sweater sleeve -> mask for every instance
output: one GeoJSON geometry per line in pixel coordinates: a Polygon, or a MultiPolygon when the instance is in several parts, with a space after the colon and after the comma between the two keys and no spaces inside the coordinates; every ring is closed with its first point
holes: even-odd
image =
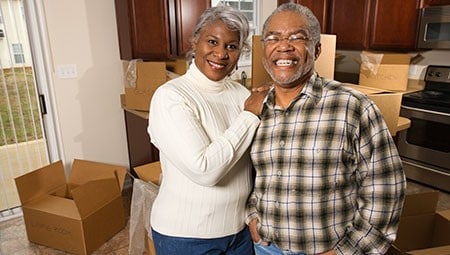
{"type": "MultiPolygon", "coordinates": [[[[148,132],[152,141],[162,154],[186,176],[195,183],[205,186],[212,186],[218,183],[221,179],[243,155],[247,150],[251,143],[255,132],[259,124],[259,119],[256,115],[243,110],[224,132],[213,139],[209,137],[201,122],[199,111],[205,110],[203,109],[196,109],[186,97],[172,86],[161,86],[153,96],[150,109],[148,132]]],[[[216,113],[219,115],[227,113],[216,113]]]]}

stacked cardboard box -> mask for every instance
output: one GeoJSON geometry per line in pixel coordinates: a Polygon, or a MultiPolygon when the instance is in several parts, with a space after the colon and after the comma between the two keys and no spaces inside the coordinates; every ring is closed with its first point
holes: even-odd
{"type": "Polygon", "coordinates": [[[185,60],[181,59],[164,62],[145,62],[136,60],[123,62],[123,69],[125,92],[125,104],[128,109],[143,111],[148,111],[151,99],[157,88],[169,80],[177,76],[185,73],[187,68],[187,64],[185,60]]]}
{"type": "Polygon", "coordinates": [[[450,254],[450,210],[436,211],[439,196],[439,192],[433,191],[414,194],[410,194],[406,196],[403,211],[401,217],[396,240],[386,255],[400,255],[404,254],[425,255],[443,255],[450,254]]]}
{"type": "Polygon", "coordinates": [[[408,54],[380,52],[362,51],[361,56],[359,83],[361,85],[395,91],[407,91],[409,70],[411,58],[408,54]]]}

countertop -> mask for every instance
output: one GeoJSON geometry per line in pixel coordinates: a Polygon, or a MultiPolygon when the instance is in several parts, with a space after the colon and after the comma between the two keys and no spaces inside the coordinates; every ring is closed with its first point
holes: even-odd
{"type": "MultiPolygon", "coordinates": [[[[397,91],[400,93],[405,94],[423,90],[424,86],[425,86],[424,81],[420,80],[416,80],[410,79],[408,81],[407,91],[397,91]]],[[[123,94],[120,96],[121,102],[121,107],[125,110],[134,114],[144,119],[148,119],[149,115],[147,111],[142,111],[131,109],[126,107],[125,101],[125,97],[123,94]]],[[[397,130],[395,131],[399,132],[401,131],[409,128],[412,122],[408,119],[400,116],[398,120],[397,130]]]]}
{"type": "MultiPolygon", "coordinates": [[[[397,131],[398,132],[409,128],[411,124],[411,122],[408,118],[402,117],[400,116],[398,120],[397,131]]],[[[123,103],[122,107],[124,110],[134,114],[144,119],[148,119],[149,115],[149,113],[145,111],[140,111],[127,108],[123,103]]]]}

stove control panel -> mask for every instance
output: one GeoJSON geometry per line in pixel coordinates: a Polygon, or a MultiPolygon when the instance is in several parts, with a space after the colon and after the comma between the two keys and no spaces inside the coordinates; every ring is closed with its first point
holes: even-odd
{"type": "Polygon", "coordinates": [[[427,67],[427,68],[424,81],[429,82],[435,82],[450,83],[450,66],[435,66],[431,65],[427,67]]]}

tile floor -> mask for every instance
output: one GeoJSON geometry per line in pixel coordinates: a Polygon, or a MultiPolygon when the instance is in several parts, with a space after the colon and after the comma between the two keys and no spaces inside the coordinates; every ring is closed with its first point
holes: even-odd
{"type": "MultiPolygon", "coordinates": [[[[17,218],[0,222],[0,254],[9,255],[66,255],[67,253],[29,242],[27,238],[24,224],[22,216],[17,218]]],[[[124,255],[128,254],[128,247],[129,229],[128,223],[125,228],[122,230],[106,243],[93,253],[93,255],[107,254],[116,255],[124,255]]],[[[438,210],[450,209],[450,193],[442,192],[438,204],[438,210]]],[[[414,193],[424,191],[432,190],[432,188],[413,182],[409,182],[407,193],[414,193]]],[[[123,194],[126,213],[127,223],[129,218],[129,213],[131,194],[131,188],[129,189],[125,189],[123,194]]]]}

